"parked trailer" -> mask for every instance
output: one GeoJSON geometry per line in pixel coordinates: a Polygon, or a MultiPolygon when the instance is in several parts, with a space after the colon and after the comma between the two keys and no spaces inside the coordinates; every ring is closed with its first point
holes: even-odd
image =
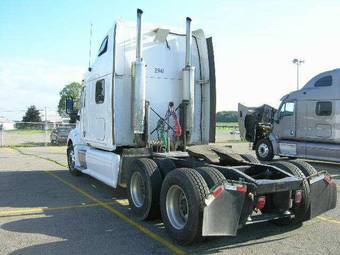
{"type": "MultiPolygon", "coordinates": [[[[142,10],[137,10],[137,26],[118,21],[104,38],[95,63],[90,67],[83,84],[79,122],[77,128],[69,132],[67,152],[69,168],[72,175],[88,174],[114,188],[118,186],[127,187],[128,200],[132,211],[137,219],[143,220],[161,217],[166,229],[171,237],[180,243],[187,244],[200,240],[202,236],[235,236],[239,228],[247,224],[269,221],[282,225],[305,221],[335,207],[336,203],[336,186],[327,172],[316,172],[312,166],[300,163],[277,162],[273,165],[260,164],[257,160],[249,155],[237,155],[228,147],[208,145],[215,138],[215,82],[213,49],[211,38],[206,39],[203,30],[191,31],[191,18],[186,19],[186,33],[172,29],[150,25],[142,29],[142,10]]],[[[67,102],[68,113],[72,111],[72,99],[67,102]]]]}

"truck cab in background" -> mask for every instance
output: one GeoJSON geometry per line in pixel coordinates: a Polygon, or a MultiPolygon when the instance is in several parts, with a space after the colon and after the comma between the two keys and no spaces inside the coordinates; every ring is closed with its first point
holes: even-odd
{"type": "Polygon", "coordinates": [[[340,69],[336,69],[319,74],[311,79],[304,87],[297,91],[292,92],[282,98],[280,106],[277,110],[269,106],[265,106],[254,108],[249,108],[239,103],[239,122],[241,134],[243,139],[252,143],[257,156],[260,160],[267,161],[271,160],[275,155],[293,157],[332,161],[340,162],[340,137],[339,128],[340,122],[339,118],[340,92],[340,69]],[[264,107],[271,113],[271,118],[264,119],[263,107],[264,107]]]}

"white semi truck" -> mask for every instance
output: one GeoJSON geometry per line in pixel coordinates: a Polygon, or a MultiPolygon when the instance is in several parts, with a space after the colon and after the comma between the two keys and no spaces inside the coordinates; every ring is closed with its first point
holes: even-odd
{"type": "MultiPolygon", "coordinates": [[[[316,172],[313,167],[300,161],[284,162],[276,162],[274,166],[260,164],[247,155],[239,155],[232,152],[230,148],[211,145],[215,138],[215,78],[212,39],[206,37],[201,29],[191,31],[191,18],[186,19],[186,32],[153,25],[142,26],[142,11],[137,9],[137,25],[118,21],[106,35],[100,47],[97,58],[85,76],[81,98],[81,104],[78,127],[70,132],[67,143],[67,154],[70,173],[74,175],[87,174],[114,188],[118,186],[127,187],[127,194],[131,210],[137,219],[143,220],[161,217],[166,229],[171,237],[180,243],[187,244],[199,240],[203,236],[236,235],[239,228],[247,224],[269,221],[279,224],[288,224],[305,221],[335,207],[336,203],[336,186],[326,172],[316,172]]],[[[73,101],[68,99],[67,112],[73,111],[73,101]]]]}

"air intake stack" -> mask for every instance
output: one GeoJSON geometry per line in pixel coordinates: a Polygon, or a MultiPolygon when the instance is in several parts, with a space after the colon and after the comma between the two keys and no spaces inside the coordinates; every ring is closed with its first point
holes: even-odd
{"type": "Polygon", "coordinates": [[[187,142],[190,143],[190,138],[192,133],[194,122],[194,99],[195,71],[195,67],[191,65],[191,61],[192,37],[191,24],[191,20],[188,16],[186,19],[186,47],[185,62],[185,66],[182,71],[183,73],[183,95],[184,113],[184,129],[187,142]]]}
{"type": "Polygon", "coordinates": [[[141,9],[137,9],[137,27],[136,50],[136,60],[132,64],[132,69],[131,67],[132,75],[132,126],[135,137],[144,133],[145,127],[145,105],[146,83],[146,65],[143,59],[142,38],[142,16],[143,12],[141,9]]]}

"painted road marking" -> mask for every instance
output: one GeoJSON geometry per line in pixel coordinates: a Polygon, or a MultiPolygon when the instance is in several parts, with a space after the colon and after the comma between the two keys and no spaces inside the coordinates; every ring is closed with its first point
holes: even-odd
{"type": "MultiPolygon", "coordinates": [[[[158,241],[168,248],[168,249],[177,254],[185,254],[187,253],[167,240],[160,237],[148,229],[134,221],[129,218],[124,214],[94,197],[58,176],[50,171],[44,171],[51,175],[79,193],[103,207],[107,209],[117,216],[130,224],[148,236],[158,241]]],[[[33,156],[42,159],[55,163],[61,166],[66,167],[66,166],[54,160],[47,158],[42,157],[34,154],[29,154],[23,152],[17,148],[12,148],[24,155],[33,156]]],[[[323,221],[331,223],[340,224],[339,220],[333,218],[321,216],[316,217],[323,221]]],[[[126,205],[126,198],[121,200],[113,200],[120,204],[126,205]]],[[[340,185],[337,184],[337,187],[340,188],[340,185]]]]}
{"type": "MultiPolygon", "coordinates": [[[[96,207],[100,205],[101,204],[95,203],[88,204],[84,203],[83,204],[55,207],[40,207],[26,208],[12,209],[4,210],[0,211],[0,217],[9,216],[14,216],[30,214],[37,214],[44,213],[48,211],[53,211],[69,209],[84,208],[92,207],[96,207]]],[[[112,204],[115,202],[113,201],[109,202],[106,202],[106,204],[112,204]]]]}
{"type": "Polygon", "coordinates": [[[330,222],[328,223],[333,223],[340,224],[340,221],[336,219],[329,217],[321,216],[317,216],[317,218],[322,220],[325,221],[330,222]]]}
{"type": "Polygon", "coordinates": [[[117,203],[121,205],[125,206],[129,205],[128,199],[115,199],[113,200],[116,204],[117,203]]]}
{"type": "Polygon", "coordinates": [[[177,254],[185,254],[187,253],[169,241],[161,237],[155,233],[143,226],[129,218],[123,213],[117,210],[111,206],[100,200],[94,197],[85,191],[77,187],[71,183],[51,172],[47,171],[44,171],[48,174],[59,180],[67,186],[76,191],[85,197],[94,202],[105,208],[114,214],[121,219],[127,222],[151,238],[158,241],[168,248],[168,249],[177,254]]]}
{"type": "MultiPolygon", "coordinates": [[[[102,207],[108,210],[115,215],[121,219],[125,221],[149,237],[161,243],[171,251],[176,254],[187,254],[186,252],[171,242],[161,237],[157,234],[151,231],[147,228],[129,218],[123,213],[104,202],[98,199],[64,179],[60,177],[51,171],[45,170],[44,172],[50,175],[64,184],[70,188],[76,191],[93,202],[98,204],[102,207]]],[[[15,147],[11,148],[15,150],[24,155],[33,156],[42,159],[47,160],[62,166],[67,167],[62,164],[54,160],[46,158],[33,154],[26,153],[15,147]]]]}

